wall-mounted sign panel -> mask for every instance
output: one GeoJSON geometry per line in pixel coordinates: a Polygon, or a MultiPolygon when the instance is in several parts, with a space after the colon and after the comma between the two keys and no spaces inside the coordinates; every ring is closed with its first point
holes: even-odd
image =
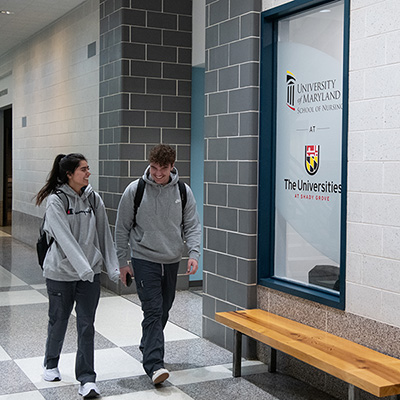
{"type": "MultiPolygon", "coordinates": [[[[266,175],[262,157],[272,150],[271,185],[268,194],[272,199],[268,205],[271,219],[269,240],[271,244],[269,258],[274,266],[267,275],[261,271],[260,275],[275,280],[273,286],[282,282],[286,285],[300,286],[339,296],[343,267],[343,195],[345,187],[343,180],[343,158],[344,119],[347,97],[344,72],[345,56],[345,0],[321,3],[314,7],[307,7],[301,12],[287,13],[283,18],[279,15],[270,25],[270,33],[263,36],[264,46],[272,57],[262,56],[262,82],[268,79],[266,71],[273,72],[270,94],[262,94],[265,87],[261,85],[262,100],[266,99],[272,105],[268,111],[273,123],[266,123],[265,104],[261,106],[262,115],[260,149],[260,183],[266,175]],[[264,136],[272,135],[270,150],[263,149],[264,136]],[[265,66],[265,60],[272,59],[273,66],[265,66]]],[[[266,218],[262,205],[266,203],[260,198],[261,209],[260,230],[266,218]]],[[[264,197],[265,193],[261,189],[259,194],[264,197]]],[[[261,238],[260,246],[264,246],[261,238]]]]}
{"type": "MultiPolygon", "coordinates": [[[[340,211],[341,189],[342,140],[343,76],[343,2],[328,7],[320,7],[308,12],[278,21],[277,63],[276,164],[275,232],[275,247],[275,275],[300,282],[309,283],[309,275],[311,270],[318,265],[336,266],[339,275],[340,251],[340,211]]],[[[339,289],[335,284],[337,279],[329,287],[339,289]]],[[[323,281],[329,286],[329,276],[323,281]]]]}

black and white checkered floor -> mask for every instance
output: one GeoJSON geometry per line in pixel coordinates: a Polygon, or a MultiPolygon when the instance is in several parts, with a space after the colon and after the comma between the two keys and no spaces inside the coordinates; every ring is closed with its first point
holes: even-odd
{"type": "MultiPolygon", "coordinates": [[[[98,386],[104,399],[111,400],[161,399],[167,397],[174,400],[239,399],[287,399],[328,400],[329,396],[307,385],[282,374],[268,374],[265,364],[255,361],[245,361],[242,378],[231,378],[232,354],[226,350],[201,338],[201,310],[202,304],[201,291],[188,291],[178,292],[165,333],[166,343],[166,366],[171,372],[170,378],[162,386],[155,388],[143,370],[138,346],[140,338],[142,314],[135,294],[119,296],[103,289],[96,318],[95,360],[98,386]]],[[[62,376],[62,382],[44,382],[42,375],[42,365],[47,323],[47,295],[41,271],[36,262],[36,254],[32,248],[14,239],[6,233],[0,231],[0,400],[78,399],[78,383],[74,377],[74,360],[76,348],[75,316],[71,317],[59,366],[62,376]]]]}

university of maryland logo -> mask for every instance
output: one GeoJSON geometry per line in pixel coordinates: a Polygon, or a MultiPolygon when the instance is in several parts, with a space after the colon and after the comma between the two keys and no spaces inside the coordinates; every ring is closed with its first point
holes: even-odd
{"type": "Polygon", "coordinates": [[[305,166],[306,170],[309,175],[313,175],[317,172],[319,167],[320,145],[306,145],[305,148],[305,166]]]}
{"type": "Polygon", "coordinates": [[[286,85],[287,89],[286,100],[286,104],[291,110],[295,111],[295,85],[296,79],[293,74],[289,71],[287,71],[286,78],[286,85]]]}

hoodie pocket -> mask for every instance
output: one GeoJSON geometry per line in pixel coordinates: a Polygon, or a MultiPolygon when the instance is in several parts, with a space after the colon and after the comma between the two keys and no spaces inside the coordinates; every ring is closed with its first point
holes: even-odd
{"type": "Polygon", "coordinates": [[[103,257],[100,251],[92,244],[82,244],[81,247],[89,263],[92,268],[98,264],[102,264],[103,262],[103,257]]]}
{"type": "Polygon", "coordinates": [[[159,231],[151,231],[149,232],[145,232],[142,238],[138,244],[142,249],[142,253],[146,252],[150,255],[157,258],[161,257],[166,263],[171,260],[175,260],[182,256],[183,248],[183,243],[181,237],[173,232],[159,231]]]}

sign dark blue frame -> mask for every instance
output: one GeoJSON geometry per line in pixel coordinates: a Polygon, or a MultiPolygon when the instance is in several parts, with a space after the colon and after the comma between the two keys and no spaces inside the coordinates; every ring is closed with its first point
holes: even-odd
{"type": "Polygon", "coordinates": [[[275,177],[276,121],[276,103],[277,45],[278,21],[291,15],[300,13],[322,5],[337,2],[337,0],[296,0],[275,8],[261,13],[260,95],[260,112],[259,179],[259,207],[258,262],[258,284],[339,309],[345,309],[346,247],[347,174],[347,144],[348,108],[349,37],[350,5],[348,0],[344,0],[343,75],[343,103],[342,126],[342,177],[340,243],[340,289],[338,293],[301,284],[275,277],[274,272],[275,177]]]}

